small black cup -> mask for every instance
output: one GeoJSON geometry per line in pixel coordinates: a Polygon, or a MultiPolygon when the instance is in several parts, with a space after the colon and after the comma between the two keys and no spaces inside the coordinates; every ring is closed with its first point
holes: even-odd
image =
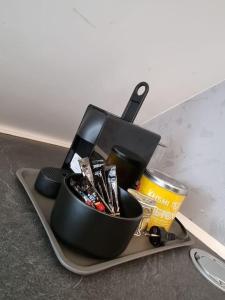
{"type": "Polygon", "coordinates": [[[63,180],[63,182],[55,202],[51,217],[51,226],[57,237],[65,243],[71,246],[81,250],[96,257],[103,258],[112,258],[117,256],[124,251],[138,226],[143,214],[142,207],[138,201],[123,189],[119,188],[118,193],[121,215],[120,217],[116,216],[112,216],[98,211],[82,202],[80,199],[78,193],[76,196],[70,189],[68,185],[70,176],[63,180]]]}

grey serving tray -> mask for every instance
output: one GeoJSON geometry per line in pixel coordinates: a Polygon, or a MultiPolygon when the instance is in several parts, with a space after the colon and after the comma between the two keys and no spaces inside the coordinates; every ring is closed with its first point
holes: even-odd
{"type": "MultiPolygon", "coordinates": [[[[169,242],[166,246],[155,248],[152,247],[147,237],[133,237],[125,251],[118,257],[110,260],[104,260],[98,259],[84,255],[79,250],[70,248],[62,243],[59,239],[56,238],[50,227],[50,218],[52,209],[54,204],[54,200],[45,197],[39,194],[34,188],[34,184],[39,171],[38,169],[21,168],[17,172],[17,176],[29,197],[41,221],[56,255],[61,264],[67,269],[75,273],[82,275],[89,275],[109,268],[135,259],[153,254],[175,248],[191,245],[192,241],[190,237],[186,236],[185,240],[177,240],[169,242]]],[[[171,230],[172,231],[182,238],[185,234],[179,224],[175,221],[171,230]]]]}

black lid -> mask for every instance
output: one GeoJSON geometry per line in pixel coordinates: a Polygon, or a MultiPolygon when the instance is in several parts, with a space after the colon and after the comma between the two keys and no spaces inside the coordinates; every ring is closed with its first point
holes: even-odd
{"type": "Polygon", "coordinates": [[[112,152],[113,152],[119,157],[122,159],[127,161],[139,167],[144,167],[145,165],[145,161],[140,156],[133,152],[121,146],[116,145],[112,147],[112,152]]]}

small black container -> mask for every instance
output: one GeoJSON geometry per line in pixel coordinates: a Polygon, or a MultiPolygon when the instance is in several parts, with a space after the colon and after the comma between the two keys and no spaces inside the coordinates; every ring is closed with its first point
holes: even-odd
{"type": "Polygon", "coordinates": [[[40,170],[36,180],[35,183],[35,189],[41,194],[49,198],[56,198],[60,188],[62,182],[64,178],[65,177],[69,175],[71,173],[67,170],[64,170],[60,168],[49,167],[45,167],[40,170]]]}
{"type": "Polygon", "coordinates": [[[121,217],[112,216],[98,211],[93,208],[88,206],[79,199],[79,195],[75,196],[68,186],[68,181],[70,177],[66,177],[63,182],[55,202],[51,217],[51,227],[57,237],[67,244],[99,258],[112,258],[117,256],[124,251],[138,226],[142,216],[143,210],[139,202],[124,190],[120,188],[118,193],[121,211],[121,217]]]}

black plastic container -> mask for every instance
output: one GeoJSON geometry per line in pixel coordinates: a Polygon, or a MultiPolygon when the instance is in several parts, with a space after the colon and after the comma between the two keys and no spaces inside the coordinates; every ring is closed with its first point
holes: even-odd
{"type": "Polygon", "coordinates": [[[60,188],[62,182],[64,178],[65,177],[72,173],[67,170],[64,170],[60,168],[49,167],[45,167],[40,170],[36,180],[35,183],[35,189],[41,194],[49,198],[56,198],[60,188]]]}
{"type": "Polygon", "coordinates": [[[143,211],[141,206],[138,201],[124,190],[120,188],[118,193],[121,211],[121,217],[117,217],[102,213],[88,206],[79,199],[79,195],[75,196],[71,191],[67,183],[70,177],[67,177],[63,182],[55,202],[51,217],[51,227],[57,237],[67,244],[99,258],[112,258],[117,256],[124,251],[138,226],[141,219],[143,211]]]}

